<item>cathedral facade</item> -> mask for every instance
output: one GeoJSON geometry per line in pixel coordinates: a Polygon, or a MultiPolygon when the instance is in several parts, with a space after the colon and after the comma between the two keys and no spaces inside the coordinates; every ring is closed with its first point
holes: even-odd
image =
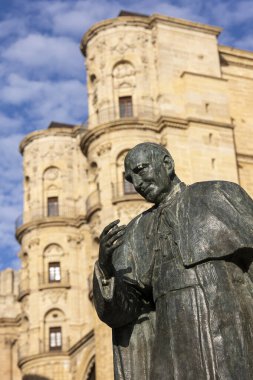
{"type": "Polygon", "coordinates": [[[96,318],[92,303],[92,270],[97,257],[99,236],[104,226],[116,218],[125,223],[149,206],[124,179],[124,158],[129,149],[138,143],[150,141],[159,143],[168,148],[175,160],[177,174],[186,184],[206,180],[220,179],[238,183],[253,197],[253,53],[220,45],[217,40],[221,28],[158,15],[150,16],[121,12],[118,17],[97,23],[87,31],[81,42],[81,50],[86,59],[88,102],[88,119],[86,125],[70,125],[54,122],[46,129],[31,133],[20,143],[24,172],[24,202],[23,215],[16,220],[16,237],[20,244],[21,269],[18,273],[9,269],[0,273],[0,361],[4,380],[113,380],[111,340],[111,331],[96,318]]]}

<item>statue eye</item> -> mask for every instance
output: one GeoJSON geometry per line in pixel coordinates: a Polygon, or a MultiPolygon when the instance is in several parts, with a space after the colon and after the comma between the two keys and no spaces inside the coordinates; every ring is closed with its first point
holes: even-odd
{"type": "Polygon", "coordinates": [[[143,164],[139,166],[138,166],[135,171],[137,174],[141,174],[141,173],[145,172],[148,166],[149,165],[143,164]]]}

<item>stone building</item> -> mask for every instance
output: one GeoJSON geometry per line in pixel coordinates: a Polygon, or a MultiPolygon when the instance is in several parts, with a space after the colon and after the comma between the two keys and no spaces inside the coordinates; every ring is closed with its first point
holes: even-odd
{"type": "Polygon", "coordinates": [[[217,39],[221,28],[158,15],[150,16],[121,12],[119,17],[99,22],[89,29],[82,39],[81,50],[86,58],[89,118],[86,125],[75,126],[52,122],[48,129],[31,133],[22,141],[20,147],[24,164],[24,213],[17,221],[16,236],[22,247],[19,254],[22,267],[18,274],[9,269],[0,274],[0,331],[1,369],[6,380],[82,380],[95,379],[95,364],[97,380],[113,380],[110,330],[99,322],[93,310],[91,280],[93,264],[97,256],[99,235],[103,227],[118,217],[123,224],[149,206],[124,179],[123,161],[127,151],[136,144],[145,141],[154,141],[167,147],[174,156],[179,177],[187,183],[205,180],[221,179],[240,183],[253,197],[253,53],[219,45],[217,39]]]}

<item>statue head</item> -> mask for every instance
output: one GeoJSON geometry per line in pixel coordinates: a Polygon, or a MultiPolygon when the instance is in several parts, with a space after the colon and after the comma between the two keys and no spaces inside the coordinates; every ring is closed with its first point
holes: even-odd
{"type": "Polygon", "coordinates": [[[136,191],[148,201],[153,203],[158,204],[169,194],[175,184],[175,180],[174,161],[167,149],[160,145],[155,143],[141,143],[130,150],[126,156],[125,161],[125,178],[134,185],[136,191]]]}

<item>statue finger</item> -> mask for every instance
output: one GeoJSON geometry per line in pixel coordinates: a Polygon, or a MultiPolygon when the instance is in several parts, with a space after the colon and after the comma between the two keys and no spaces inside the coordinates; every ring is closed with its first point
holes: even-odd
{"type": "Polygon", "coordinates": [[[119,238],[119,240],[118,238],[116,242],[113,246],[114,250],[115,249],[121,245],[124,241],[124,239],[123,238],[119,238]]]}
{"type": "Polygon", "coordinates": [[[125,230],[126,226],[124,225],[123,225],[119,227],[118,226],[114,226],[107,234],[107,237],[110,238],[114,236],[119,232],[122,230],[125,230]]]}
{"type": "Polygon", "coordinates": [[[113,236],[108,240],[108,242],[110,245],[111,247],[115,242],[116,241],[125,234],[125,229],[123,229],[119,231],[113,236]]]}
{"type": "Polygon", "coordinates": [[[117,220],[116,220],[112,222],[104,228],[103,233],[102,231],[102,235],[106,235],[113,227],[117,225],[120,221],[118,218],[117,220]]]}

